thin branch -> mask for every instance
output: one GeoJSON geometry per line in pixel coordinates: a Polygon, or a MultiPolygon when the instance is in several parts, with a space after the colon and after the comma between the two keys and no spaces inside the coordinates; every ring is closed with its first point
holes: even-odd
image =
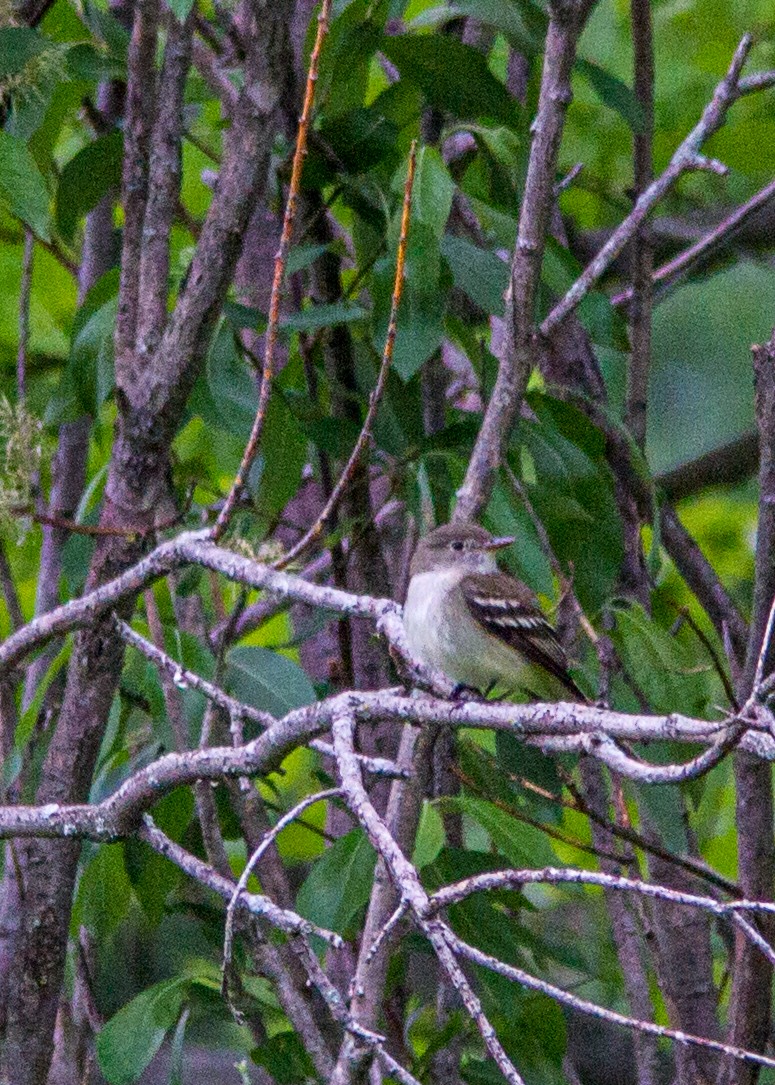
{"type": "Polygon", "coordinates": [[[527,989],[542,993],[560,1004],[587,1015],[648,1034],[673,1040],[678,1043],[720,1052],[734,1059],[762,1066],[775,1067],[775,1060],[741,1048],[715,1040],[694,1035],[650,1022],[629,1017],[581,998],[536,977],[519,968],[505,963],[462,941],[448,928],[448,942],[454,953],[474,963],[512,980],[527,989]]]}
{"type": "Polygon", "coordinates": [[[711,487],[737,484],[750,478],[757,473],[759,462],[759,449],[758,434],[753,430],[721,446],[699,456],[670,470],[655,476],[655,484],[670,502],[675,502],[711,487]]]}
{"type": "MultiPolygon", "coordinates": [[[[775,196],[775,178],[724,219],[704,236],[655,271],[652,278],[653,285],[666,288],[679,282],[721,248],[729,244],[749,219],[769,203],[775,196]]],[[[628,305],[633,296],[633,287],[631,286],[611,298],[611,303],[618,307],[628,305]]],[[[666,289],[660,292],[660,297],[666,293],[666,289]]]]}
{"type": "Polygon", "coordinates": [[[570,78],[576,55],[577,41],[594,3],[589,0],[574,4],[550,5],[551,16],[547,33],[541,86],[512,262],[510,281],[506,302],[506,340],[496,382],[473,449],[454,514],[456,521],[476,519],[488,502],[510,433],[518,414],[533,361],[534,310],[551,208],[554,204],[554,189],[559,151],[567,107],[572,97],[570,78]]]}
{"type": "Polygon", "coordinates": [[[133,352],[137,325],[139,278],[142,243],[142,232],[148,189],[148,172],[151,133],[155,111],[155,56],[158,26],[159,4],[154,0],[137,0],[127,63],[128,68],[122,188],[124,219],[119,297],[115,335],[117,374],[133,352]]]}
{"type": "Polygon", "coordinates": [[[467,1013],[476,1024],[487,1050],[509,1085],[524,1085],[523,1079],[505,1052],[474,991],[465,975],[455,960],[448,941],[448,928],[435,917],[426,918],[428,897],[420,881],[416,870],[403,854],[372,804],[364,787],[357,761],[354,756],[354,720],[348,711],[334,715],[332,723],[333,736],[343,789],[348,805],[364,829],[370,841],[384,861],[392,879],[407,902],[419,927],[431,944],[441,965],[459,996],[467,1013]]]}
{"type": "Polygon", "coordinates": [[[241,895],[245,892],[250,876],[263,855],[280,833],[311,806],[317,803],[342,794],[339,787],[329,789],[307,796],[281,817],[273,827],[266,833],[246,864],[234,889],[227,908],[224,936],[222,974],[222,993],[229,1002],[228,979],[232,956],[233,930],[235,912],[239,905],[241,895]]]}
{"type": "Polygon", "coordinates": [[[192,12],[182,24],[173,14],[169,16],[166,44],[158,94],[159,106],[150,142],[148,196],[142,231],[138,286],[138,306],[136,336],[137,351],[141,357],[154,352],[166,323],[170,253],[170,232],[178,208],[182,170],[181,148],[184,125],[183,115],[185,86],[190,64],[193,17],[192,12]]]}
{"type": "Polygon", "coordinates": [[[513,869],[489,871],[446,885],[430,896],[432,914],[464,899],[472,893],[508,887],[547,883],[554,884],[589,885],[611,890],[634,893],[708,911],[720,917],[727,917],[737,912],[745,912],[775,914],[775,902],[741,899],[720,901],[708,896],[679,891],[654,883],[601,872],[570,868],[545,867],[540,869],[513,869]]]}
{"type": "MultiPolygon", "coordinates": [[[[150,816],[146,815],[137,830],[137,837],[155,851],[171,861],[193,879],[219,895],[227,902],[231,900],[235,883],[215,872],[207,863],[188,852],[158,829],[150,816]]],[[[341,948],[343,942],[340,936],[305,919],[290,910],[279,907],[263,894],[242,893],[237,906],[267,921],[273,926],[289,935],[317,936],[335,948],[341,948]]]]}
{"type": "Polygon", "coordinates": [[[275,568],[284,569],[322,535],[346,489],[351,483],[359,462],[372,438],[372,430],[386,385],[392,360],[397,329],[397,317],[403,290],[406,253],[410,220],[411,200],[416,164],[416,141],[412,141],[405,186],[392,299],[387,334],[377,382],[370,396],[368,410],[362,427],[349,459],[314,524],[290,549],[282,558],[274,563],[275,568]]]}
{"type": "Polygon", "coordinates": [[[303,108],[299,124],[288,195],[279,247],[276,255],[265,341],[264,363],[257,410],[250,436],[237,473],[211,534],[212,540],[217,541],[226,530],[246,482],[258,449],[270,396],[275,366],[275,354],[279,330],[281,292],[287,259],[291,244],[303,164],[307,153],[307,139],[313,105],[320,55],[329,24],[332,0],[323,0],[319,15],[316,39],[310,58],[303,108]]]}
{"type": "MultiPolygon", "coordinates": [[[[645,447],[649,374],[651,366],[652,278],[653,258],[651,241],[642,223],[632,235],[631,252],[633,295],[629,311],[630,322],[631,350],[627,372],[627,385],[624,418],[636,443],[641,449],[645,447]]],[[[634,133],[634,192],[638,198],[647,190],[653,179],[652,146],[654,122],[654,49],[651,13],[651,0],[631,0],[630,5],[634,54],[634,89],[641,115],[641,128],[634,133]]]]}
{"type": "Polygon", "coordinates": [[[753,43],[752,37],[747,34],[741,39],[725,77],[718,85],[699,122],[677,149],[666,169],[639,197],[631,213],[627,216],[561,300],[551,311],[540,326],[539,333],[545,337],[575,309],[584,297],[594,286],[631,239],[654,207],[672,187],[684,172],[700,169],[709,169],[715,172],[726,171],[720,164],[701,155],[700,148],[723,124],[728,110],[740,95],[740,75],[753,43]]]}

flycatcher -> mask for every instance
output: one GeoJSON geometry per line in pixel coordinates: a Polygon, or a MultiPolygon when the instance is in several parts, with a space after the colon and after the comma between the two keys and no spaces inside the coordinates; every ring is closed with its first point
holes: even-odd
{"type": "Polygon", "coordinates": [[[486,694],[496,688],[505,692],[523,691],[540,700],[586,699],[570,675],[566,655],[552,627],[539,608],[531,590],[521,582],[498,569],[494,553],[516,541],[512,537],[496,538],[475,524],[447,524],[432,531],[419,542],[411,560],[409,585],[404,611],[404,622],[411,649],[422,662],[445,673],[457,685],[475,688],[486,694]]]}

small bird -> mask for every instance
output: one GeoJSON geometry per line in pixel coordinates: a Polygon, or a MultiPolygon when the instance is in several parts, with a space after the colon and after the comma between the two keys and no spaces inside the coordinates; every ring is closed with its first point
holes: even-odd
{"type": "Polygon", "coordinates": [[[528,587],[496,566],[495,552],[515,542],[513,537],[497,538],[476,524],[441,525],[419,541],[411,561],[409,586],[404,610],[404,622],[411,651],[425,664],[444,672],[458,687],[470,687],[486,694],[495,689],[511,692],[522,690],[538,700],[587,700],[569,673],[566,654],[528,587]]]}

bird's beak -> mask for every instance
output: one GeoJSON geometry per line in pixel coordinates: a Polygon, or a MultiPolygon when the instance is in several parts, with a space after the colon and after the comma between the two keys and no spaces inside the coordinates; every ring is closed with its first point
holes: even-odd
{"type": "Polygon", "coordinates": [[[483,548],[488,551],[498,550],[510,546],[516,541],[516,537],[512,536],[508,537],[500,537],[494,538],[483,548]]]}

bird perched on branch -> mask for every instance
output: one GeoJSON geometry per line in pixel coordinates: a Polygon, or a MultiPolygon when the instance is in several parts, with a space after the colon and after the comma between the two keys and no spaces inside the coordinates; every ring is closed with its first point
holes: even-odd
{"type": "Polygon", "coordinates": [[[525,584],[498,569],[495,552],[515,542],[513,537],[495,538],[478,524],[447,524],[432,531],[418,543],[411,562],[409,586],[404,611],[404,622],[411,650],[423,663],[443,672],[460,687],[472,687],[486,694],[496,688],[505,692],[524,691],[538,700],[587,700],[569,673],[567,658],[555,632],[539,608],[533,594],[525,584]]]}

